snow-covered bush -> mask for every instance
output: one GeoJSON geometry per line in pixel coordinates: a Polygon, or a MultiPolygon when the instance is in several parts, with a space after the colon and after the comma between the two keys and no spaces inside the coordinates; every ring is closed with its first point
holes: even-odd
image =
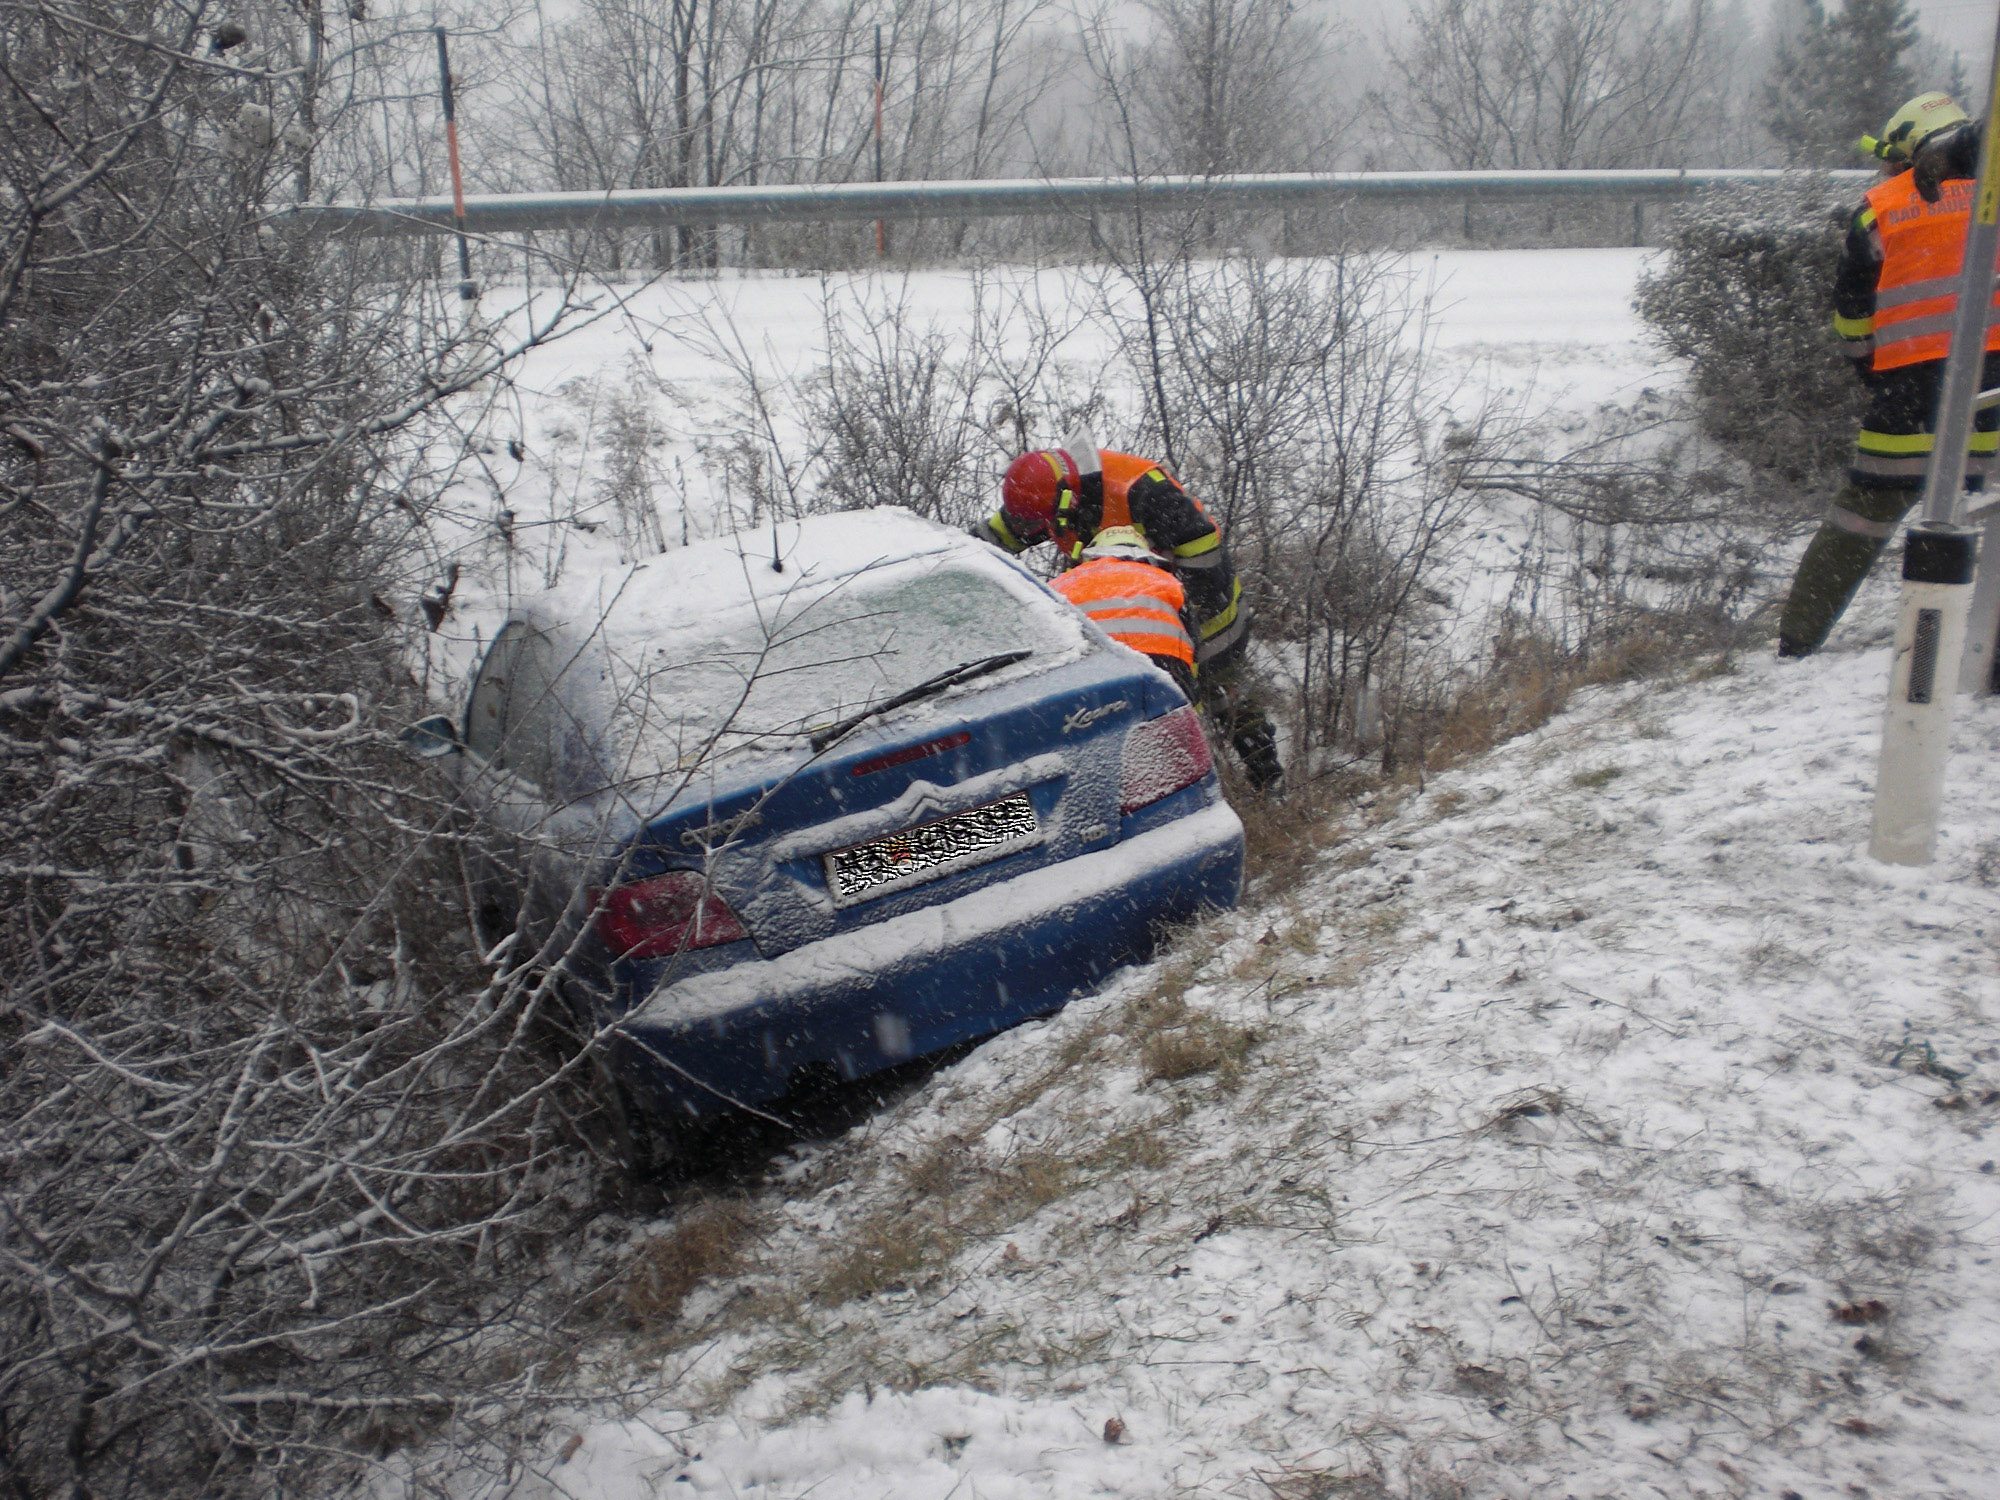
{"type": "Polygon", "coordinates": [[[930,320],[911,305],[910,284],[824,286],[821,299],[828,354],[826,367],[806,406],[807,422],[825,444],[817,504],[839,508],[900,504],[950,525],[965,525],[990,513],[998,498],[995,480],[1015,455],[1089,417],[1102,407],[1098,372],[1078,372],[1057,360],[1057,351],[1078,321],[1073,310],[1044,303],[1036,276],[980,267],[971,272],[971,328],[930,320]]]}
{"type": "Polygon", "coordinates": [[[844,510],[898,504],[946,521],[971,519],[997,451],[980,423],[977,362],[942,327],[919,325],[904,301],[871,298],[865,294],[823,298],[829,364],[809,410],[812,422],[829,446],[821,498],[844,510]]]}
{"type": "Polygon", "coordinates": [[[452,808],[392,739],[418,706],[397,635],[412,626],[389,568],[429,487],[398,434],[480,373],[391,282],[366,249],[320,245],[272,220],[265,206],[301,186],[311,113],[296,71],[264,72],[286,14],[239,8],[226,36],[204,9],[115,0],[83,12],[30,0],[0,9],[0,42],[13,82],[0,109],[0,597],[0,1465],[9,1493],[159,1496],[329,1491],[316,1469],[330,1454],[387,1448],[445,1416],[503,1334],[487,1325],[523,1261],[538,1205],[562,1202],[555,1147],[574,1137],[576,1061],[552,1066],[549,986],[484,968],[468,940],[452,808]],[[284,103],[268,139],[236,130],[246,96],[284,103]]]}
{"type": "Polygon", "coordinates": [[[1865,397],[1831,328],[1833,274],[1850,204],[1840,204],[1823,188],[1722,189],[1702,196],[1676,212],[1663,266],[1642,281],[1637,305],[1672,354],[1688,361],[1699,426],[1745,466],[1745,496],[1760,510],[1803,519],[1818,510],[1838,480],[1865,397]]]}

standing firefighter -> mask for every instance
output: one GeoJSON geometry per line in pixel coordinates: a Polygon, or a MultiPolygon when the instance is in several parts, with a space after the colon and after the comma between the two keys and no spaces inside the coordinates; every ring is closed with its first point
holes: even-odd
{"type": "Polygon", "coordinates": [[[1001,509],[973,529],[975,534],[1014,554],[1051,540],[1065,559],[1076,561],[1105,530],[1129,527],[1146,547],[1161,556],[1184,586],[1187,612],[1193,623],[1195,698],[1228,736],[1251,784],[1262,792],[1276,789],[1283,777],[1274,728],[1259,700],[1244,663],[1248,637],[1248,617],[1220,529],[1203,508],[1155,461],[1134,454],[1099,450],[1088,436],[1078,436],[1062,448],[1025,453],[1010,465],[1003,480],[1001,509]]]}
{"type": "MultiPolygon", "coordinates": [[[[1936,402],[1950,340],[1979,150],[1978,130],[1949,96],[1933,91],[1908,102],[1890,119],[1879,142],[1865,137],[1860,144],[1881,159],[1888,176],[1867,194],[1848,231],[1836,276],[1834,325],[1872,397],[1851,458],[1848,481],[1798,566],[1779,627],[1779,655],[1804,657],[1820,647],[1900,521],[1920,495],[1934,439],[1936,402]]],[[[1969,445],[1968,485],[1982,486],[2000,446],[2000,411],[1980,411],[1969,445]]],[[[1987,332],[1983,388],[2000,381],[2000,325],[1987,332]]]]}

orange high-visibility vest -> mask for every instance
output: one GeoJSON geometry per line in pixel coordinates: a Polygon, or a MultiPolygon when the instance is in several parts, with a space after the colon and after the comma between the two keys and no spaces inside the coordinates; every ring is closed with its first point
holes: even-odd
{"type": "Polygon", "coordinates": [[[1149,473],[1157,472],[1164,478],[1170,478],[1162,467],[1153,460],[1137,455],[1100,449],[1103,478],[1104,505],[1099,529],[1133,525],[1129,507],[1129,494],[1132,484],[1149,473]]]}
{"type": "Polygon", "coordinates": [[[1050,585],[1115,640],[1143,654],[1174,659],[1194,667],[1194,644],[1181,618],[1186,598],[1181,582],[1163,569],[1142,562],[1115,558],[1095,558],[1059,575],[1050,585]]]}
{"type": "MultiPolygon", "coordinates": [[[[1953,179],[1940,184],[1939,202],[1927,204],[1916,190],[1914,172],[1904,172],[1865,194],[1883,242],[1884,258],[1876,289],[1872,368],[1878,371],[1947,358],[1955,315],[1956,281],[1962,268],[1965,237],[1975,186],[1970,179],[1953,179]]],[[[1985,344],[1986,351],[2000,350],[2000,326],[1989,326],[1985,344]]]]}
{"type": "MultiPolygon", "coordinates": [[[[1129,493],[1135,482],[1148,475],[1156,475],[1179,488],[1179,481],[1160,463],[1144,456],[1099,449],[1103,479],[1104,505],[1099,529],[1135,525],[1129,510],[1129,493]]],[[[1188,499],[1203,516],[1207,516],[1206,508],[1198,498],[1189,493],[1188,499]]]]}

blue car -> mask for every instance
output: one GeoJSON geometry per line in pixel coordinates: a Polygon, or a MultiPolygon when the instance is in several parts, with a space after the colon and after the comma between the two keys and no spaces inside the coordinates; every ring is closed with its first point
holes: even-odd
{"type": "Polygon", "coordinates": [[[1004,553],[898,508],[826,515],[692,545],[511,610],[472,677],[458,760],[466,787],[490,817],[527,842],[524,906],[611,1033],[614,1071],[643,1109],[679,1122],[773,1100],[812,1080],[860,1077],[1052,1010],[1150,949],[1163,927],[1237,902],[1243,862],[1243,827],[1221,795],[1201,721],[1172,681],[1140,655],[1114,643],[1004,553]]]}

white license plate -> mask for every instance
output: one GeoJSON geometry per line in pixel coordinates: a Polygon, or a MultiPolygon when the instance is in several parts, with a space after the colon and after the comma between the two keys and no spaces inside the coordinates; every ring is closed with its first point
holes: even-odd
{"type": "Polygon", "coordinates": [[[959,870],[974,867],[1041,841],[1043,836],[1028,793],[1021,792],[973,809],[824,855],[828,885],[836,905],[849,905],[883,896],[959,870]]]}

